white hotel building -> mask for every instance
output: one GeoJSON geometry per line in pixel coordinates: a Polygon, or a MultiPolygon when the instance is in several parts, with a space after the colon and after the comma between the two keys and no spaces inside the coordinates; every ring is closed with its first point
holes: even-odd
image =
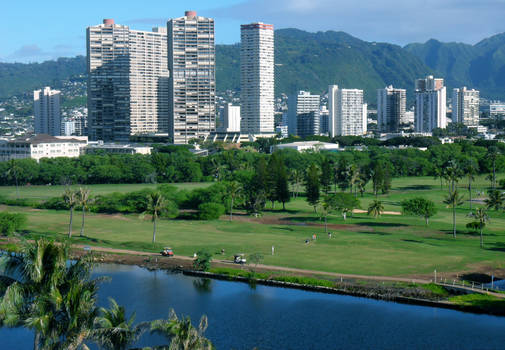
{"type": "Polygon", "coordinates": [[[128,26],[116,24],[113,19],[105,19],[101,25],[87,27],[88,106],[88,133],[91,140],[116,141],[128,141],[131,135],[142,134],[168,133],[168,86],[167,37],[165,28],[154,28],[153,32],[132,30],[128,26]]]}
{"type": "Polygon", "coordinates": [[[415,119],[415,132],[431,132],[436,128],[446,128],[447,124],[446,116],[447,112],[446,101],[446,88],[444,85],[444,80],[440,78],[434,78],[433,76],[429,76],[424,79],[420,79],[416,80],[415,89],[416,100],[415,119]]]}
{"type": "Polygon", "coordinates": [[[367,104],[364,103],[363,96],[363,90],[355,89],[339,89],[337,85],[330,85],[329,88],[328,99],[329,121],[329,131],[330,137],[341,136],[364,136],[367,132],[367,104]]]}
{"type": "Polygon", "coordinates": [[[241,133],[259,136],[272,136],[274,132],[274,32],[273,25],[261,23],[254,23],[241,26],[241,133]]]}
{"type": "Polygon", "coordinates": [[[168,112],[170,116],[169,123],[169,133],[175,144],[186,144],[193,139],[206,139],[216,128],[216,102],[215,59],[215,44],[214,19],[199,16],[193,11],[186,11],[184,17],[172,19],[167,24],[168,46],[168,64],[170,73],[169,84],[168,112]]]}
{"type": "Polygon", "coordinates": [[[479,125],[479,115],[480,95],[479,91],[474,89],[470,90],[465,87],[453,89],[452,104],[452,121],[455,123],[462,123],[467,126],[475,127],[479,125]]]}

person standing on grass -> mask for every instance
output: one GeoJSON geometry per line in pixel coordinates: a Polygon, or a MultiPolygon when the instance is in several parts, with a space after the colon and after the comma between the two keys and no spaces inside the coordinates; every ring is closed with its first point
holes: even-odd
{"type": "Polygon", "coordinates": [[[272,255],[274,255],[275,249],[273,245],[271,251],[272,251],[272,255]]]}

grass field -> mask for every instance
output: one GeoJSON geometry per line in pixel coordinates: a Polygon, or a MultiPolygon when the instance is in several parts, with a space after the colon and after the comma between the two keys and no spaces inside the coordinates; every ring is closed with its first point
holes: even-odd
{"type": "MultiPolygon", "coordinates": [[[[41,186],[23,186],[19,187],[19,197],[38,200],[46,200],[53,197],[61,196],[65,190],[66,186],[51,186],[43,185],[41,186]]],[[[115,192],[123,193],[136,191],[147,188],[156,188],[159,184],[116,184],[112,185],[108,184],[104,185],[101,184],[97,185],[88,185],[82,186],[90,189],[93,195],[100,195],[115,192]]],[[[0,186],[0,196],[12,199],[16,198],[16,186],[0,186]]],[[[178,184],[171,184],[180,189],[185,189],[189,190],[209,186],[209,183],[182,183],[178,184]]],[[[71,186],[77,188],[79,186],[71,186]]]]}
{"type": "MultiPolygon", "coordinates": [[[[86,237],[73,239],[84,244],[148,251],[155,251],[164,246],[172,246],[176,254],[190,256],[199,249],[208,249],[212,252],[218,252],[224,247],[227,258],[236,253],[264,253],[264,264],[333,272],[392,276],[422,274],[431,274],[435,268],[440,272],[462,272],[505,267],[505,213],[490,211],[491,221],[485,229],[485,249],[479,248],[479,235],[469,233],[465,226],[470,220],[467,216],[469,209],[469,202],[457,210],[458,238],[452,238],[452,215],[442,202],[447,189],[440,190],[439,182],[431,178],[402,178],[394,180],[392,190],[389,194],[379,196],[388,211],[401,211],[400,200],[417,196],[429,198],[436,202],[439,211],[426,228],[423,218],[386,214],[376,220],[364,214],[356,214],[345,222],[340,216],[332,215],[328,221],[333,236],[330,240],[325,234],[319,218],[301,197],[287,204],[287,212],[268,209],[262,218],[254,218],[240,214],[232,223],[225,217],[217,221],[165,220],[159,222],[156,247],[151,246],[152,224],[148,219],[142,220],[137,216],[88,214],[86,221],[86,237]],[[303,242],[315,233],[319,238],[308,245],[303,242]],[[275,256],[271,255],[271,246],[275,246],[275,256]]],[[[3,208],[7,210],[27,213],[29,222],[27,229],[33,234],[64,238],[68,228],[68,212],[11,207],[3,208]]],[[[132,191],[151,186],[149,185],[95,185],[90,187],[94,194],[118,191],[132,191]]],[[[62,188],[48,187],[22,188],[22,193],[33,198],[46,198],[59,194],[62,188]]],[[[488,184],[482,176],[475,181],[475,191],[485,191],[488,184]]],[[[78,235],[81,222],[79,211],[74,217],[74,234],[78,235]]],[[[367,193],[361,200],[363,210],[374,197],[367,193]]],[[[15,188],[0,188],[0,194],[11,196],[15,188]]],[[[177,185],[183,188],[192,188],[206,184],[177,185]]],[[[468,198],[463,180],[460,184],[462,193],[468,198]]]]}

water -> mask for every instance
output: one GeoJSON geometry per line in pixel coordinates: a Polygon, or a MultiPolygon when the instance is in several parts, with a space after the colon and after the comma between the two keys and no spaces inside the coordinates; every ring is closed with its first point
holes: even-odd
{"type": "MultiPolygon", "coordinates": [[[[247,284],[234,282],[207,280],[159,271],[151,272],[138,267],[115,265],[102,265],[96,269],[95,275],[106,275],[112,277],[112,281],[102,285],[100,292],[100,305],[108,305],[107,297],[112,296],[130,312],[136,311],[137,321],[143,321],[166,317],[171,306],[178,312],[189,315],[196,325],[202,314],[208,314],[209,326],[206,334],[219,349],[300,349],[432,349],[436,348],[461,349],[505,349],[505,318],[483,315],[478,315],[437,308],[406,305],[355,297],[324,294],[304,291],[262,286],[251,289],[247,284]]],[[[21,329],[7,330],[3,328],[0,332],[0,349],[31,349],[33,337],[30,332],[21,329]]],[[[137,346],[157,345],[163,344],[163,339],[146,333],[137,346]]]]}

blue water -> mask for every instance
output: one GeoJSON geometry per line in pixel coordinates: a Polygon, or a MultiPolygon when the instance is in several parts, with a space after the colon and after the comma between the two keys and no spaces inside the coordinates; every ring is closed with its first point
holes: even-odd
{"type": "MultiPolygon", "coordinates": [[[[196,325],[201,314],[207,314],[210,324],[205,336],[211,339],[218,349],[296,349],[304,350],[311,349],[505,349],[505,318],[483,315],[478,315],[437,308],[406,305],[355,297],[326,294],[272,287],[258,286],[254,289],[243,283],[209,280],[204,284],[201,279],[158,271],[153,272],[133,266],[103,265],[94,270],[96,276],[106,275],[112,277],[111,281],[102,285],[100,292],[100,305],[108,305],[108,296],[114,298],[130,312],[136,311],[137,321],[145,321],[166,317],[171,306],[179,313],[190,315],[196,325]]],[[[0,334],[0,349],[31,349],[33,340],[31,333],[22,329],[7,330],[1,329],[0,334]]],[[[137,346],[164,344],[163,339],[145,334],[137,346]]]]}

